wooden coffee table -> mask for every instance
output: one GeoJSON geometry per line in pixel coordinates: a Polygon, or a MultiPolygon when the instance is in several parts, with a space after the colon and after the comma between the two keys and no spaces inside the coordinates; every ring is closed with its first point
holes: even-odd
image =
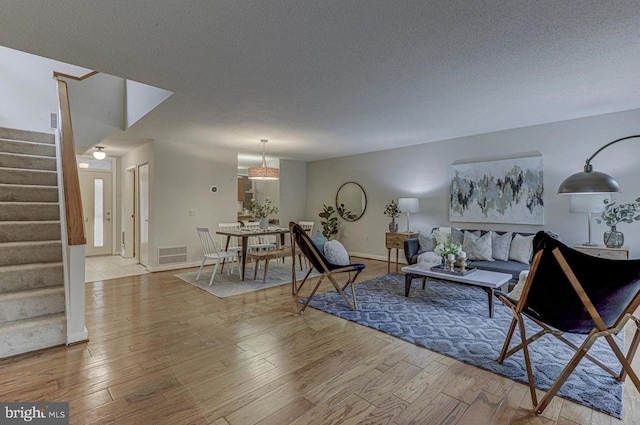
{"type": "Polygon", "coordinates": [[[400,270],[405,273],[405,296],[409,296],[412,280],[416,278],[430,277],[442,280],[451,281],[471,286],[475,286],[484,290],[488,295],[489,313],[489,317],[493,318],[494,293],[496,289],[507,293],[508,283],[513,278],[511,274],[502,273],[483,270],[477,270],[462,276],[435,271],[431,270],[432,264],[424,263],[420,263],[409,266],[405,266],[400,270]]]}

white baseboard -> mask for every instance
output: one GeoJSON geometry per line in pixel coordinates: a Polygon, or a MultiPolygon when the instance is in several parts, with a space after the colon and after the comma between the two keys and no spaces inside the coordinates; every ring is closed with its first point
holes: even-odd
{"type": "Polygon", "coordinates": [[[84,331],[75,333],[70,335],[67,335],[66,341],[66,345],[71,345],[76,343],[83,342],[88,340],[88,332],[86,328],[86,326],[84,330],[84,331]]]}

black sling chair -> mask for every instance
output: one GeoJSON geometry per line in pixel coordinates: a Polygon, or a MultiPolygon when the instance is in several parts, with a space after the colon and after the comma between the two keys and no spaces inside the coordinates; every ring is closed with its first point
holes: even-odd
{"type": "Polygon", "coordinates": [[[510,299],[508,294],[498,293],[499,299],[512,310],[514,316],[498,360],[499,363],[522,348],[524,356],[532,402],[536,413],[541,414],[546,407],[584,356],[622,382],[627,373],[640,393],[640,381],[630,365],[640,341],[640,320],[633,314],[640,305],[640,260],[614,260],[595,257],[576,251],[544,232],[538,232],[533,240],[534,254],[529,275],[525,283],[519,300],[510,299]],[[575,350],[575,354],[538,404],[528,349],[528,345],[545,334],[551,334],[575,350]],[[604,337],[622,365],[619,374],[586,353],[599,337],[604,337]],[[612,336],[618,334],[630,319],[635,322],[636,330],[626,358],[612,336]],[[541,331],[527,338],[522,317],[527,317],[541,327],[541,331]],[[578,347],[562,336],[566,332],[586,335],[584,342],[578,347]],[[513,348],[508,348],[517,324],[521,337],[521,343],[513,348]]]}
{"type": "Polygon", "coordinates": [[[318,288],[325,278],[329,279],[336,291],[340,293],[350,309],[357,310],[357,301],[355,291],[353,285],[356,279],[361,272],[365,268],[365,264],[336,265],[328,262],[323,253],[319,251],[304,229],[295,222],[289,222],[292,254],[297,252],[296,247],[302,252],[312,266],[299,284],[297,283],[295,269],[295,255],[292,267],[292,294],[297,308],[300,314],[306,309],[318,288]],[[314,268],[322,274],[308,298],[301,309],[299,309],[299,293],[314,268]],[[334,275],[338,273],[349,273],[349,276],[345,284],[341,285],[337,282],[334,275]],[[351,288],[353,303],[349,300],[344,291],[349,285],[351,288]]]}

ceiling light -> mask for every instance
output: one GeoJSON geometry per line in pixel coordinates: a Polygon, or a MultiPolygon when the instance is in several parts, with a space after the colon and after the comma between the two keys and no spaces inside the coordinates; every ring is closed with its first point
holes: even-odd
{"type": "Polygon", "coordinates": [[[258,167],[248,167],[248,178],[255,180],[279,180],[279,168],[267,167],[266,162],[265,151],[266,143],[269,141],[266,139],[262,139],[260,140],[263,144],[262,164],[258,167]]]}
{"type": "Polygon", "coordinates": [[[95,147],[96,151],[93,152],[93,157],[98,160],[102,160],[106,158],[106,153],[102,150],[105,148],[101,146],[97,146],[95,147]]]}

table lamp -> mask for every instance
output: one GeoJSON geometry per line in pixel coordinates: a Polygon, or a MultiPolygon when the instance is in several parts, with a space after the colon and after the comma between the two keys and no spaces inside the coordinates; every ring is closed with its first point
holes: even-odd
{"type": "Polygon", "coordinates": [[[407,225],[406,232],[409,233],[410,231],[410,213],[420,212],[419,203],[419,198],[398,198],[398,209],[402,212],[407,212],[407,225]]]}
{"type": "Polygon", "coordinates": [[[596,246],[597,244],[592,241],[592,233],[591,229],[592,223],[592,213],[598,213],[604,211],[605,208],[604,199],[610,199],[610,196],[601,194],[575,194],[570,196],[570,213],[588,213],[588,241],[581,244],[585,246],[596,246]]]}

